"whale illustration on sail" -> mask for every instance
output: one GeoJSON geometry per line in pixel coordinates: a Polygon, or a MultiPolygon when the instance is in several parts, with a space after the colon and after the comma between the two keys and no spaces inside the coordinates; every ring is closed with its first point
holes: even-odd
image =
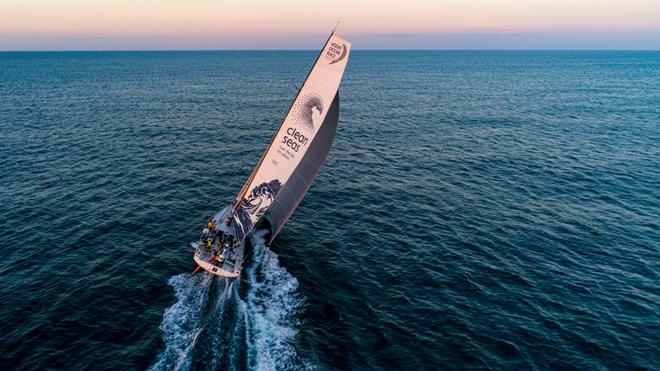
{"type": "Polygon", "coordinates": [[[202,268],[216,275],[228,277],[239,277],[245,254],[245,240],[256,225],[263,220],[270,228],[270,241],[275,238],[304,197],[319,172],[332,145],[338,121],[339,109],[339,86],[349,57],[351,44],[337,35],[333,31],[323,47],[314,64],[278,129],[248,179],[229,206],[210,218],[198,241],[191,244],[195,249],[194,261],[198,264],[193,274],[202,268]]]}

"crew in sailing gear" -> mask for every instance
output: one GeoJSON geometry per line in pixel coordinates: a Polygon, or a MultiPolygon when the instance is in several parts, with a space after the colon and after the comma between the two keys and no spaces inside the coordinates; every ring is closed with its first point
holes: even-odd
{"type": "Polygon", "coordinates": [[[222,231],[218,229],[217,230],[213,230],[212,233],[213,237],[213,241],[211,242],[215,243],[216,239],[218,239],[219,236],[221,241],[221,239],[222,239],[220,235],[222,235],[222,231]]]}
{"type": "Polygon", "coordinates": [[[212,219],[213,218],[209,218],[207,225],[207,227],[210,231],[214,231],[215,229],[215,224],[212,219]]]}
{"type": "Polygon", "coordinates": [[[210,261],[212,265],[218,266],[219,260],[218,256],[216,255],[215,251],[214,251],[210,261]]]}

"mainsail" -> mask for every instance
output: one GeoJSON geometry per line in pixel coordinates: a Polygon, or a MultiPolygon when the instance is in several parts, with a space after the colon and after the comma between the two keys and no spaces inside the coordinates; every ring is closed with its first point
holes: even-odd
{"type": "Polygon", "coordinates": [[[249,233],[263,215],[271,222],[272,231],[271,240],[278,233],[302,199],[316,177],[332,143],[338,119],[338,109],[339,103],[338,90],[347,62],[351,44],[333,33],[324,46],[308,76],[269,146],[264,153],[248,180],[237,195],[232,212],[232,221],[236,237],[241,240],[249,233]]]}

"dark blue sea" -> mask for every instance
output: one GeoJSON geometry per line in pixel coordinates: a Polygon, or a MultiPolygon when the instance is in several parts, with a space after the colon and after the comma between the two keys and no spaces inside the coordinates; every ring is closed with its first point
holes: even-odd
{"type": "Polygon", "coordinates": [[[230,281],[202,274],[190,277],[194,264],[188,242],[195,240],[208,217],[228,204],[239,190],[270,140],[315,58],[317,52],[66,52],[0,53],[0,370],[68,369],[235,370],[343,369],[660,369],[660,52],[353,52],[341,89],[340,121],[333,148],[315,184],[271,247],[264,242],[264,230],[253,235],[251,259],[241,279],[230,281]]]}

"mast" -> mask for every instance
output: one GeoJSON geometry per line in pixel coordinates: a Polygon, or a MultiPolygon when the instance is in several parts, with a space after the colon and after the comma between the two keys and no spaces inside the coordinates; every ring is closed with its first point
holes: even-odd
{"type": "MultiPolygon", "coordinates": [[[[326,141],[316,139],[320,132],[323,137],[327,136],[331,133],[322,129],[334,120],[326,120],[333,110],[334,103],[348,59],[351,43],[332,32],[314,62],[296,96],[250,176],[237,195],[227,213],[229,217],[227,224],[232,226],[236,239],[244,239],[275,202],[278,208],[285,206],[282,210],[289,210],[286,214],[288,218],[292,211],[288,207],[298,204],[309,187],[301,188],[296,186],[295,189],[303,192],[283,205],[284,200],[282,192],[290,193],[293,185],[300,176],[297,170],[302,161],[307,163],[311,157],[320,159],[320,152],[315,148],[320,145],[324,148],[326,141]]],[[[306,175],[312,171],[303,166],[306,175]]],[[[313,175],[306,183],[312,184],[313,175]]],[[[323,163],[319,160],[318,167],[323,163]]]]}
{"type": "Polygon", "coordinates": [[[248,191],[249,187],[262,164],[266,156],[274,142],[277,135],[291,112],[301,90],[309,78],[310,75],[330,40],[334,34],[339,22],[337,23],[331,32],[328,38],[321,49],[307,75],[303,83],[299,89],[288,110],[281,121],[277,129],[273,135],[267,148],[266,148],[252,173],[235,198],[230,217],[228,220],[228,225],[231,225],[242,200],[248,191]]]}

